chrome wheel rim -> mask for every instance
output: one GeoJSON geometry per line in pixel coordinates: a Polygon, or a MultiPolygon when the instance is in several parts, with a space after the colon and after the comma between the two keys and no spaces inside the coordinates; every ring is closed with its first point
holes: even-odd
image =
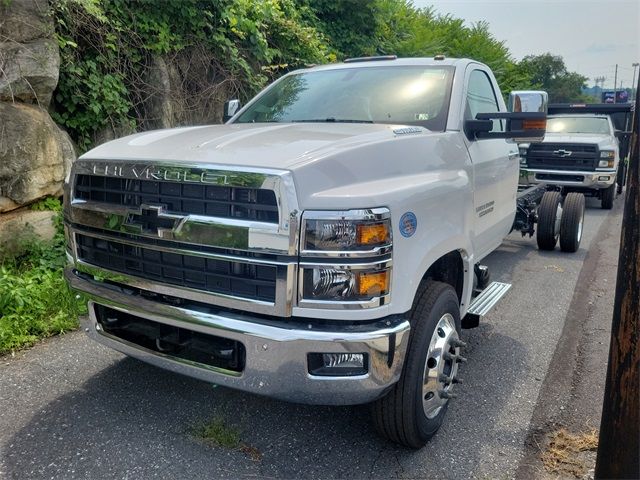
{"type": "Polygon", "coordinates": [[[579,225],[578,223],[577,238],[577,242],[580,242],[581,240],[583,228],[584,216],[584,211],[580,218],[579,225]]]}
{"type": "Polygon", "coordinates": [[[559,237],[560,231],[561,220],[563,209],[561,204],[558,204],[556,212],[555,224],[554,229],[554,235],[556,239],[559,237]]]}
{"type": "Polygon", "coordinates": [[[459,347],[453,346],[459,339],[453,316],[449,313],[445,313],[438,322],[431,338],[425,361],[423,379],[422,393],[423,409],[425,416],[430,419],[437,416],[448,401],[448,395],[451,391],[458,368],[456,357],[459,353],[459,347]]]}

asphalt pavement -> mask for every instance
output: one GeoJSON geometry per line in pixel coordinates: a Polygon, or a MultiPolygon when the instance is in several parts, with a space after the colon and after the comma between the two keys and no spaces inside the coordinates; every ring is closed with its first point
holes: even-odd
{"type": "MultiPolygon", "coordinates": [[[[535,240],[512,233],[500,248],[486,259],[494,279],[514,284],[509,292],[476,329],[463,331],[468,361],[461,370],[462,385],[456,387],[459,398],[453,401],[442,429],[426,447],[416,452],[380,440],[370,424],[367,407],[318,407],[288,404],[211,385],[157,369],[96,344],[77,331],[51,339],[27,351],[0,358],[0,478],[274,478],[511,478],[521,473],[532,431],[543,418],[553,398],[543,393],[564,380],[560,377],[563,345],[572,334],[566,326],[577,320],[573,309],[580,301],[585,289],[576,288],[585,261],[595,262],[601,253],[615,259],[615,229],[622,211],[618,204],[613,211],[600,210],[598,201],[588,199],[583,242],[576,254],[537,251],[535,240]],[[217,417],[241,431],[242,442],[261,453],[259,460],[243,451],[213,446],[192,437],[193,426],[217,417]],[[609,238],[595,253],[596,242],[609,238]]],[[[597,311],[608,322],[613,298],[603,294],[597,311]]]]}

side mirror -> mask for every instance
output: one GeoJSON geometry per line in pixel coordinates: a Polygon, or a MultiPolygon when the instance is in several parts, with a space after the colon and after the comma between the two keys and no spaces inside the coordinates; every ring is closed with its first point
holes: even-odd
{"type": "Polygon", "coordinates": [[[225,102],[224,106],[223,117],[223,122],[227,122],[231,118],[239,111],[241,107],[240,100],[236,99],[232,99],[225,102]]]}
{"type": "Polygon", "coordinates": [[[548,94],[544,91],[514,91],[510,93],[508,101],[508,112],[542,112],[547,113],[548,109],[548,94]]]}
{"type": "Polygon", "coordinates": [[[476,114],[476,119],[465,121],[464,130],[468,137],[480,139],[487,138],[504,138],[518,143],[525,142],[539,142],[543,140],[545,134],[548,103],[548,96],[545,91],[514,91],[509,94],[508,107],[509,113],[501,112],[476,114]],[[493,132],[493,120],[506,119],[506,128],[504,132],[493,132]]]}
{"type": "Polygon", "coordinates": [[[615,136],[620,139],[621,138],[626,138],[626,137],[631,135],[632,133],[633,132],[629,131],[616,130],[614,133],[615,136]]]}
{"type": "Polygon", "coordinates": [[[478,113],[475,120],[466,120],[464,126],[464,130],[469,138],[484,139],[499,138],[511,140],[517,143],[528,142],[539,142],[543,140],[546,130],[546,112],[494,112],[492,113],[478,113]],[[506,128],[504,132],[493,132],[493,120],[506,119],[506,128]]]}

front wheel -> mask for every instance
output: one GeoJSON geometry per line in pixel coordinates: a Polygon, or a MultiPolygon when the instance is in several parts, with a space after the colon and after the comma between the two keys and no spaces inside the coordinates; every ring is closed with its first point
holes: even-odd
{"type": "Polygon", "coordinates": [[[456,291],[449,285],[441,282],[427,281],[421,285],[410,313],[411,335],[401,378],[386,396],[376,401],[372,406],[373,421],[379,433],[391,441],[413,448],[421,448],[436,433],[443,421],[448,405],[449,400],[455,396],[452,392],[453,385],[457,382],[458,365],[464,358],[460,356],[460,348],[465,344],[459,340],[460,322],[459,303],[456,291]]]}
{"type": "Polygon", "coordinates": [[[605,189],[601,190],[601,207],[604,209],[612,209],[615,197],[615,193],[616,185],[612,183],[612,185],[605,189]]]}

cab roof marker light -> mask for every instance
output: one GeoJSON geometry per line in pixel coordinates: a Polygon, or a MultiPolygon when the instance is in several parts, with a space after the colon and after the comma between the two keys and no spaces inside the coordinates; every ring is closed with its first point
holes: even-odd
{"type": "Polygon", "coordinates": [[[343,63],[355,63],[362,62],[377,61],[381,61],[396,60],[398,56],[394,55],[385,55],[383,56],[377,56],[359,57],[349,58],[345,59],[343,63]]]}

